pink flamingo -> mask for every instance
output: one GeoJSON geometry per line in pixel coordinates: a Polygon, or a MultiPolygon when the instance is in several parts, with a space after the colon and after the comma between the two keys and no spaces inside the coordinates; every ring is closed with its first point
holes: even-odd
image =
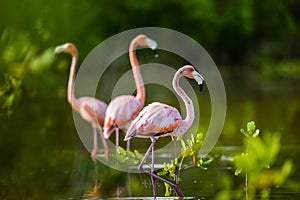
{"type": "Polygon", "coordinates": [[[194,109],[193,104],[191,100],[184,91],[179,85],[179,80],[182,75],[188,78],[195,79],[200,86],[200,92],[202,89],[202,85],[204,81],[203,77],[196,71],[194,67],[189,65],[185,65],[176,72],[172,83],[173,87],[177,94],[181,97],[185,104],[187,112],[186,118],[183,121],[178,110],[175,108],[165,104],[157,102],[152,103],[145,107],[133,121],[128,130],[124,140],[126,141],[130,140],[133,136],[139,137],[150,138],[152,142],[144,157],[141,162],[139,166],[139,170],[150,175],[153,187],[154,198],[156,198],[156,190],[155,179],[158,179],[166,183],[167,183],[173,187],[178,196],[183,197],[183,194],[181,190],[178,185],[172,182],[154,174],[154,146],[156,142],[159,137],[170,136],[178,136],[184,134],[190,127],[194,119],[194,109]],[[152,150],[152,166],[151,171],[144,170],[143,166],[149,154],[152,150]]]}
{"type": "Polygon", "coordinates": [[[93,149],[91,153],[91,156],[95,164],[96,161],[96,156],[98,148],[97,141],[97,128],[99,131],[100,135],[105,152],[106,160],[108,157],[108,149],[106,141],[102,134],[102,130],[101,126],[103,126],[107,104],[99,100],[92,97],[86,97],[76,98],[74,90],[75,68],[78,60],[78,53],[77,49],[74,44],[70,43],[66,43],[56,47],[55,52],[56,54],[64,52],[72,55],[72,59],[68,84],[68,101],[73,109],[79,113],[83,119],[92,124],[94,139],[93,145],[93,149]]]}
{"type": "MultiPolygon", "coordinates": [[[[157,46],[156,42],[145,35],[144,34],[140,34],[133,39],[130,45],[129,50],[129,56],[132,69],[137,90],[136,96],[129,95],[125,95],[119,96],[113,99],[109,104],[107,108],[104,123],[104,135],[106,139],[109,138],[113,131],[116,131],[116,149],[119,145],[119,129],[126,130],[132,121],[137,115],[144,106],[145,98],[145,90],[143,80],[140,72],[138,60],[137,61],[135,49],[139,46],[147,46],[153,50],[156,50],[157,46]]],[[[127,148],[129,148],[129,141],[127,144],[127,148]]]]}

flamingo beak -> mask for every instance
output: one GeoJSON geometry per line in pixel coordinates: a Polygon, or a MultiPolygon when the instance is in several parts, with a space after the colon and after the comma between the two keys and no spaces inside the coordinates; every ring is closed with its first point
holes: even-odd
{"type": "Polygon", "coordinates": [[[202,92],[203,88],[204,80],[203,76],[196,71],[193,71],[192,74],[194,78],[198,84],[200,88],[200,92],[202,92]]]}
{"type": "Polygon", "coordinates": [[[70,45],[73,45],[70,43],[65,43],[65,44],[57,46],[56,47],[54,51],[56,55],[57,54],[65,52],[70,49],[70,45]]]}
{"type": "Polygon", "coordinates": [[[108,139],[116,127],[117,127],[116,124],[112,124],[107,130],[104,130],[104,134],[103,132],[105,138],[108,139]]]}
{"type": "Polygon", "coordinates": [[[148,47],[149,45],[149,48],[153,49],[151,50],[156,50],[158,45],[157,46],[157,42],[147,37],[145,40],[145,41],[147,45],[148,47]]]}
{"type": "Polygon", "coordinates": [[[200,84],[199,87],[200,92],[202,92],[203,88],[204,81],[203,84],[200,84]]]}
{"type": "Polygon", "coordinates": [[[63,45],[59,46],[57,46],[54,51],[55,55],[56,54],[62,53],[65,49],[65,46],[63,45]]]}
{"type": "Polygon", "coordinates": [[[149,46],[154,52],[154,55],[156,59],[158,57],[157,48],[158,45],[157,42],[147,37],[145,40],[145,41],[148,47],[149,46]]]}

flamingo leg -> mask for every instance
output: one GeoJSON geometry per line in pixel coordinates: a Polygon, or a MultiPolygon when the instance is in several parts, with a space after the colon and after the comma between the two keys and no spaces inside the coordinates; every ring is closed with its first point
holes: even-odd
{"type": "Polygon", "coordinates": [[[97,162],[94,162],[95,176],[95,182],[94,189],[97,189],[98,187],[98,171],[97,162]]]}
{"type": "MultiPolygon", "coordinates": [[[[158,138],[156,138],[154,137],[150,146],[144,156],[144,157],[141,162],[138,169],[142,172],[147,174],[154,178],[166,183],[173,187],[174,190],[179,197],[184,197],[184,195],[179,186],[176,184],[155,174],[156,173],[151,173],[151,172],[144,169],[143,166],[146,160],[149,155],[149,154],[152,149],[152,148],[155,144],[158,138]]],[[[156,196],[156,195],[157,194],[153,195],[156,196]]]]}
{"type": "Polygon", "coordinates": [[[119,142],[119,128],[116,128],[116,133],[115,138],[116,136],[115,140],[116,152],[117,153],[118,152],[119,142]]]}
{"type": "MultiPolygon", "coordinates": [[[[154,199],[156,199],[156,181],[153,176],[151,176],[151,180],[153,188],[153,191],[154,199]]],[[[151,173],[154,174],[154,161],[155,163],[154,154],[154,144],[152,147],[152,160],[151,169],[151,173]]]]}
{"type": "MultiPolygon", "coordinates": [[[[131,196],[131,170],[129,165],[128,170],[128,195],[131,196]]],[[[130,150],[130,140],[128,140],[126,144],[126,150],[130,150]]]]}
{"type": "Polygon", "coordinates": [[[95,173],[95,183],[94,188],[95,190],[98,186],[98,171],[96,159],[97,152],[98,148],[97,139],[97,130],[96,126],[93,125],[92,128],[93,126],[93,134],[94,136],[93,140],[94,138],[93,145],[93,149],[91,155],[94,165],[95,173]]]}
{"type": "Polygon", "coordinates": [[[97,138],[97,129],[93,124],[93,137],[94,135],[93,140],[93,149],[91,155],[91,157],[94,163],[96,163],[96,157],[98,149],[97,138]]]}
{"type": "Polygon", "coordinates": [[[127,140],[126,147],[127,150],[130,150],[130,140],[127,140]]]}
{"type": "MultiPolygon", "coordinates": [[[[119,141],[119,128],[116,128],[115,141],[116,155],[118,153],[119,141]]],[[[119,199],[120,192],[120,188],[118,183],[117,190],[117,196],[119,199]]],[[[119,161],[117,159],[117,167],[119,165],[119,161]]]]}
{"type": "Polygon", "coordinates": [[[100,128],[99,126],[99,133],[103,147],[104,147],[105,159],[108,160],[109,151],[106,140],[104,137],[102,130],[101,126],[100,128]]]}

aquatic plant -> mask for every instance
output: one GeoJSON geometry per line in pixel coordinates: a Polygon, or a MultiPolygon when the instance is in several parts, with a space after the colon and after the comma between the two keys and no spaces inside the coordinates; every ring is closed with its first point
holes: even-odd
{"type": "Polygon", "coordinates": [[[235,173],[236,176],[241,174],[241,175],[245,176],[245,183],[246,199],[253,199],[258,192],[260,192],[261,198],[268,198],[270,192],[269,188],[272,186],[277,186],[282,185],[290,174],[293,166],[291,160],[287,159],[281,167],[282,168],[273,168],[272,166],[276,160],[281,146],[280,141],[281,137],[279,133],[266,133],[259,137],[260,133],[259,129],[256,129],[255,122],[252,121],[247,124],[246,130],[242,129],[239,131],[244,135],[243,148],[243,152],[239,155],[234,156],[233,162],[236,168],[235,173]]]}
{"type": "MultiPolygon", "coordinates": [[[[191,133],[191,138],[184,141],[183,139],[179,139],[181,143],[182,148],[181,149],[181,157],[177,158],[176,158],[168,163],[164,163],[164,166],[158,174],[160,176],[166,176],[177,184],[179,184],[181,180],[180,175],[181,171],[185,170],[192,167],[196,167],[200,168],[204,170],[207,170],[207,165],[209,165],[212,161],[212,159],[208,157],[202,157],[202,156],[198,154],[203,142],[203,134],[198,132],[195,136],[191,133]]],[[[165,196],[171,196],[173,192],[171,187],[169,185],[165,183],[165,196]]]]}
{"type": "MultiPolygon", "coordinates": [[[[197,133],[196,135],[192,134],[190,138],[185,140],[181,139],[177,139],[181,142],[181,156],[173,159],[168,163],[164,163],[164,167],[157,173],[157,175],[165,177],[177,184],[181,182],[180,173],[184,170],[186,170],[193,167],[197,167],[207,171],[207,165],[212,162],[212,159],[207,157],[203,157],[198,154],[203,142],[203,133],[197,133]]],[[[119,146],[117,153],[115,157],[121,162],[128,165],[138,165],[141,161],[143,157],[137,150],[132,151],[128,149],[126,150],[119,146]]],[[[165,182],[165,196],[169,196],[173,195],[173,191],[171,186],[165,182]]]]}

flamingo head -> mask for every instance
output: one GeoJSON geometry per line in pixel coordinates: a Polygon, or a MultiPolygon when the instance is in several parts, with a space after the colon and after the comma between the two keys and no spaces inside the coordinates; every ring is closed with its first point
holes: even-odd
{"type": "Polygon", "coordinates": [[[202,91],[203,86],[204,82],[204,78],[203,77],[193,66],[189,65],[185,65],[181,70],[181,74],[186,77],[189,78],[194,79],[198,84],[200,88],[200,91],[202,91]]]}
{"type": "Polygon", "coordinates": [[[141,34],[139,35],[135,38],[137,42],[140,46],[146,46],[155,51],[156,50],[158,45],[157,42],[150,38],[146,35],[145,34],[141,34]]]}
{"type": "Polygon", "coordinates": [[[55,49],[55,54],[64,53],[75,54],[73,53],[77,52],[76,48],[74,44],[67,42],[69,43],[66,43],[62,45],[57,46],[55,49]]]}

